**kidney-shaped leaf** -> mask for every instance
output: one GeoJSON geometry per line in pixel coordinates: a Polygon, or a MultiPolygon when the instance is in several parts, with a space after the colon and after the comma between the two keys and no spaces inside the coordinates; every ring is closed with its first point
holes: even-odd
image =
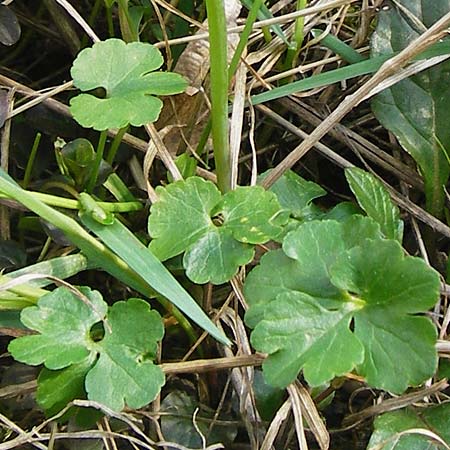
{"type": "Polygon", "coordinates": [[[251,340],[256,349],[270,354],[263,367],[266,378],[272,384],[282,387],[293,381],[301,369],[310,385],[320,385],[340,374],[355,369],[366,378],[370,385],[395,392],[402,392],[410,385],[419,384],[435,372],[437,360],[435,327],[428,318],[414,315],[427,311],[439,299],[439,276],[420,259],[404,255],[400,245],[396,241],[377,238],[375,227],[369,232],[372,219],[352,217],[345,222],[315,221],[305,223],[285,238],[283,247],[286,257],[277,251],[262,258],[260,266],[248,275],[244,291],[250,307],[245,321],[254,328],[251,340]],[[272,287],[267,289],[272,273],[272,287]]]}
{"type": "Polygon", "coordinates": [[[333,220],[313,221],[304,223],[285,237],[283,244],[283,250],[268,252],[261,260],[261,264],[252,271],[247,278],[244,287],[244,292],[251,307],[246,314],[246,323],[253,328],[262,319],[266,304],[283,292],[296,291],[308,294],[319,300],[322,305],[329,304],[331,300],[341,300],[341,291],[332,284],[330,280],[329,270],[341,253],[357,244],[359,239],[370,238],[375,238],[379,236],[379,226],[369,218],[360,215],[356,215],[341,223],[333,220]]]}
{"type": "Polygon", "coordinates": [[[109,39],[102,42],[95,43],[92,48],[88,48],[81,51],[74,62],[71,71],[75,86],[84,91],[88,91],[98,88],[103,88],[106,94],[104,99],[90,94],[81,94],[71,99],[70,106],[74,118],[84,127],[91,127],[97,130],[105,130],[109,128],[121,128],[127,125],[140,126],[157,120],[162,106],[162,101],[154,95],[167,95],[183,92],[187,85],[186,81],[177,73],[153,72],[163,64],[163,58],[158,49],[150,44],[137,42],[127,44],[119,39],[109,39]]]}
{"type": "Polygon", "coordinates": [[[126,302],[117,302],[109,309],[108,320],[111,327],[111,333],[106,333],[104,338],[99,344],[99,360],[86,376],[86,387],[88,398],[107,405],[115,410],[121,410],[126,405],[132,408],[139,408],[151,402],[157,395],[164,384],[165,378],[161,368],[153,364],[152,360],[156,355],[156,342],[162,339],[164,332],[161,318],[157,312],[150,309],[148,303],[139,299],[130,299],[126,302]]]}
{"type": "Polygon", "coordinates": [[[98,292],[83,288],[84,302],[67,288],[61,287],[41,298],[37,306],[25,309],[22,314],[22,320],[27,327],[40,333],[36,335],[20,337],[10,343],[9,350],[16,360],[32,365],[44,364],[46,368],[39,378],[38,399],[46,409],[53,412],[81,393],[80,384],[83,378],[89,400],[97,401],[117,410],[121,410],[126,404],[133,408],[141,407],[155,398],[164,382],[164,375],[161,369],[152,362],[156,354],[157,342],[162,339],[164,331],[161,318],[157,312],[150,309],[148,303],[139,299],[130,299],[126,302],[116,302],[109,310],[98,292]],[[103,321],[105,336],[97,342],[91,335],[92,326],[103,321]],[[55,371],[46,369],[63,369],[55,371]]]}
{"type": "Polygon", "coordinates": [[[153,238],[149,248],[159,259],[164,260],[185,252],[183,261],[188,277],[196,283],[205,283],[209,281],[215,284],[220,284],[230,279],[237,271],[239,267],[251,261],[254,251],[252,244],[263,243],[279,235],[287,218],[280,206],[275,195],[258,186],[248,187],[240,187],[222,196],[215,185],[198,177],[191,177],[184,181],[177,181],[164,188],[158,187],[159,199],[152,207],[149,219],[149,233],[153,238]]]}
{"type": "Polygon", "coordinates": [[[303,367],[305,377],[311,385],[317,385],[350,371],[363,360],[363,348],[359,341],[349,330],[349,323],[351,316],[343,309],[335,311],[330,311],[320,306],[316,299],[305,294],[294,292],[281,294],[267,306],[264,318],[256,327],[251,337],[252,344],[260,351],[270,354],[269,358],[264,362],[263,367],[265,377],[269,384],[278,387],[284,387],[291,383],[297,376],[299,372],[303,367]]]}
{"type": "Polygon", "coordinates": [[[341,256],[331,270],[332,283],[364,302],[364,307],[355,314],[355,334],[365,346],[365,359],[358,369],[371,385],[397,392],[402,392],[410,385],[417,385],[435,372],[437,364],[437,356],[434,348],[436,340],[436,329],[429,319],[411,315],[426,311],[434,305],[439,297],[439,279],[436,272],[430,269],[422,259],[404,256],[402,248],[396,241],[367,241],[362,247],[356,247],[341,256]]]}

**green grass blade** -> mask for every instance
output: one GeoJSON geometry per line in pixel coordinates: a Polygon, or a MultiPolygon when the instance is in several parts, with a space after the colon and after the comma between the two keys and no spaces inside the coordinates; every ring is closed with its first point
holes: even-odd
{"type": "MultiPolygon", "coordinates": [[[[395,53],[372,58],[348,66],[312,76],[308,78],[275,88],[273,90],[252,96],[251,101],[253,105],[264,103],[273,100],[311,89],[325,86],[360,76],[376,72],[381,67],[384,62],[393,57],[395,53]]],[[[438,42],[419,55],[416,59],[421,60],[450,53],[450,41],[438,42]]]]}
{"type": "MultiPolygon", "coordinates": [[[[348,45],[337,37],[329,33],[320,40],[319,44],[322,46],[327,48],[335,53],[341,57],[345,61],[351,64],[355,64],[362,61],[366,60],[367,58],[363,56],[350,46],[348,45]]],[[[323,32],[322,30],[318,29],[312,29],[311,32],[314,38],[319,37],[323,32]]]]}
{"type": "MultiPolygon", "coordinates": [[[[16,278],[20,276],[31,274],[36,274],[49,275],[61,279],[65,279],[85,270],[92,267],[88,263],[87,258],[80,253],[79,254],[57,257],[47,261],[43,261],[6,274],[8,278],[16,278]]],[[[30,280],[26,283],[32,286],[42,288],[54,282],[45,278],[30,280]]]]}
{"type": "MultiPolygon", "coordinates": [[[[280,25],[276,24],[270,26],[270,28],[286,45],[288,48],[290,45],[290,43],[283,31],[280,25]]],[[[259,11],[257,16],[259,20],[263,20],[270,19],[274,18],[270,10],[264,5],[262,5],[259,11]]],[[[249,10],[253,7],[254,0],[242,0],[242,4],[249,10]]]]}

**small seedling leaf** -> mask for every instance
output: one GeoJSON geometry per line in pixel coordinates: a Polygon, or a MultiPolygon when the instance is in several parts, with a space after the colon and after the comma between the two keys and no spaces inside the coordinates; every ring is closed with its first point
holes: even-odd
{"type": "Polygon", "coordinates": [[[150,44],[137,42],[127,44],[119,39],[109,39],[102,42],[95,43],[92,48],[82,50],[74,62],[71,71],[75,86],[84,91],[88,91],[103,87],[106,93],[105,98],[99,98],[87,93],[79,95],[71,99],[70,106],[74,118],[84,127],[91,127],[97,130],[105,130],[109,128],[122,128],[128,125],[139,126],[156,121],[162,107],[162,101],[154,95],[169,95],[183,92],[187,85],[186,81],[177,73],[155,72],[163,63],[163,58],[158,49],[150,44]]]}
{"type": "Polygon", "coordinates": [[[398,240],[401,244],[403,233],[403,222],[400,218],[400,213],[399,209],[392,201],[388,192],[380,181],[372,175],[358,168],[355,167],[346,169],[345,174],[350,187],[356,197],[358,203],[368,216],[375,220],[380,226],[382,232],[386,238],[398,240]]]}
{"type": "Polygon", "coordinates": [[[305,223],[284,238],[283,250],[268,253],[261,260],[260,266],[253,270],[247,278],[244,290],[250,308],[246,316],[246,323],[254,329],[251,340],[256,349],[270,354],[263,367],[266,378],[270,383],[280,387],[286,386],[295,379],[301,368],[307,381],[314,386],[328,382],[336,375],[355,369],[373,386],[400,393],[410,385],[417,385],[433,374],[437,363],[435,327],[428,318],[416,315],[427,311],[439,299],[439,275],[418,258],[405,256],[397,241],[382,239],[378,226],[371,218],[354,216],[343,222],[329,221],[314,221],[305,223]]]}
{"type": "Polygon", "coordinates": [[[183,261],[188,277],[196,283],[205,283],[209,281],[215,284],[220,284],[230,279],[237,271],[239,267],[251,261],[254,250],[251,244],[264,243],[280,234],[287,217],[281,208],[275,195],[259,187],[240,187],[222,196],[214,184],[197,177],[191,177],[184,181],[177,181],[164,188],[156,188],[160,198],[152,207],[149,219],[149,233],[153,239],[150,245],[150,250],[163,261],[186,251],[183,261]]]}
{"type": "Polygon", "coordinates": [[[157,342],[162,339],[164,331],[161,318],[157,312],[152,310],[145,301],[138,299],[130,299],[126,302],[117,302],[108,309],[100,294],[87,288],[81,288],[84,298],[80,297],[63,286],[41,298],[37,306],[24,309],[20,320],[30,329],[37,331],[39,334],[21,337],[9,343],[9,351],[16,360],[32,365],[44,364],[45,368],[39,378],[38,394],[37,398],[48,412],[53,413],[75,397],[83,396],[86,389],[88,399],[100,402],[115,410],[120,410],[126,405],[136,409],[149,403],[155,398],[164,382],[164,375],[161,369],[152,362],[156,354],[157,342]],[[98,339],[92,337],[92,327],[96,324],[103,324],[105,334],[98,339]]]}

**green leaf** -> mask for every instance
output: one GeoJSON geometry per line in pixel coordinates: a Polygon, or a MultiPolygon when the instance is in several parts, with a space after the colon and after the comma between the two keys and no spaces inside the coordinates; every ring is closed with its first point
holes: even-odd
{"type": "MultiPolygon", "coordinates": [[[[448,127],[448,113],[450,93],[450,62],[447,61],[400,82],[378,94],[372,101],[372,111],[383,126],[395,135],[404,149],[414,158],[419,167],[425,183],[426,201],[428,210],[439,217],[442,213],[444,194],[443,187],[447,182],[450,171],[446,156],[450,149],[450,127],[448,127]]],[[[450,9],[450,0],[436,0],[431,11],[427,13],[423,6],[422,0],[398,0],[399,5],[408,11],[409,18],[400,8],[394,7],[380,13],[377,27],[371,41],[372,53],[374,57],[401,50],[414,40],[450,9]]]]}
{"type": "Polygon", "coordinates": [[[64,408],[68,403],[74,399],[82,399],[86,398],[86,392],[84,386],[85,376],[92,366],[94,361],[93,355],[90,356],[78,363],[59,370],[51,370],[44,368],[41,371],[38,378],[38,387],[36,397],[37,402],[45,411],[47,416],[50,417],[56,414],[64,408]]]}
{"type": "Polygon", "coordinates": [[[420,259],[405,256],[397,241],[381,239],[378,225],[369,217],[354,216],[343,222],[329,221],[313,221],[302,224],[298,229],[288,234],[283,243],[283,251],[270,252],[261,259],[260,265],[249,274],[243,288],[250,308],[245,317],[247,324],[253,328],[251,339],[255,349],[270,354],[263,366],[266,379],[275,386],[284,387],[294,380],[302,368],[306,380],[314,386],[328,382],[334,377],[355,369],[373,386],[400,393],[410,385],[417,385],[433,374],[436,368],[436,329],[428,318],[414,315],[427,311],[439,299],[439,275],[420,259]]]}
{"type": "Polygon", "coordinates": [[[130,408],[139,408],[151,402],[158,394],[165,382],[165,378],[161,368],[153,364],[152,359],[156,357],[157,342],[162,339],[164,332],[161,318],[157,312],[150,309],[148,303],[139,299],[130,299],[126,302],[117,302],[110,309],[108,316],[109,323],[111,327],[111,333],[105,333],[105,338],[98,344],[99,360],[86,376],[86,388],[89,399],[105,404],[115,410],[122,410],[126,403],[130,408]]]}
{"type": "Polygon", "coordinates": [[[450,403],[444,403],[437,406],[428,407],[425,409],[409,408],[384,414],[376,419],[374,425],[375,430],[371,437],[367,450],[440,450],[444,448],[443,445],[432,439],[430,435],[428,437],[417,433],[411,433],[400,436],[401,432],[414,429],[422,429],[436,435],[450,446],[450,403]]]}
{"type": "Polygon", "coordinates": [[[178,181],[170,184],[165,188],[158,186],[156,190],[159,200],[152,205],[149,218],[149,234],[153,238],[149,249],[161,260],[165,260],[182,253],[213,227],[211,216],[214,208],[220,200],[221,194],[214,184],[197,177],[192,177],[184,181],[178,181]],[[183,226],[179,227],[181,222],[183,226]]]}
{"type": "Polygon", "coordinates": [[[238,242],[229,231],[223,228],[213,228],[204,235],[187,250],[183,258],[183,265],[186,271],[186,275],[197,284],[202,284],[210,281],[215,284],[221,284],[232,278],[236,273],[238,267],[245,265],[252,260],[254,253],[253,247],[249,245],[238,242]]]}
{"type": "MultiPolygon", "coordinates": [[[[320,186],[313,182],[305,180],[291,170],[289,170],[271,186],[270,190],[275,193],[281,206],[289,211],[292,216],[298,219],[303,219],[308,212],[312,200],[326,195],[326,191],[320,186]]],[[[270,171],[267,171],[261,177],[261,182],[270,171]]]]}
{"type": "Polygon", "coordinates": [[[382,232],[386,238],[398,240],[401,244],[403,233],[403,222],[400,218],[400,213],[399,209],[392,201],[388,192],[380,181],[372,175],[358,168],[355,167],[346,169],[345,174],[350,187],[356,197],[358,203],[367,214],[370,217],[379,224],[382,232]]]}
{"type": "Polygon", "coordinates": [[[22,188],[4,171],[0,167],[0,190],[9,197],[16,200],[43,218],[62,230],[69,239],[82,250],[91,264],[104,269],[113,276],[142,294],[150,297],[154,296],[153,287],[177,306],[194,321],[225,345],[229,345],[229,340],[217,328],[195,301],[151,252],[124,226],[118,220],[108,226],[102,225],[88,215],[81,217],[85,225],[102,238],[114,252],[97,240],[76,221],[49,206],[37,199],[30,193],[22,188]],[[143,260],[148,260],[146,265],[141,264],[143,260]]]}
{"type": "Polygon", "coordinates": [[[198,284],[209,282],[220,284],[230,279],[237,271],[239,267],[251,261],[254,250],[250,244],[263,243],[279,235],[287,218],[281,209],[275,195],[258,186],[250,187],[240,187],[221,196],[219,190],[210,182],[197,177],[191,177],[186,180],[173,183],[164,188],[158,187],[159,200],[152,206],[149,221],[149,233],[153,238],[149,248],[162,261],[185,252],[183,261],[188,277],[198,284]]]}
{"type": "Polygon", "coordinates": [[[335,221],[312,221],[301,224],[297,229],[286,236],[283,243],[283,251],[279,250],[268,252],[261,260],[261,264],[252,271],[247,278],[244,287],[244,293],[251,306],[245,317],[249,326],[254,327],[263,317],[263,312],[267,303],[274,299],[283,292],[298,291],[321,299],[320,302],[324,305],[341,299],[341,292],[330,282],[329,269],[336,259],[345,249],[353,246],[352,239],[376,238],[379,234],[379,229],[376,223],[370,219],[359,215],[351,218],[342,224],[335,221]]]}
{"type": "Polygon", "coordinates": [[[430,269],[422,259],[404,256],[401,246],[395,241],[366,241],[363,246],[354,248],[342,255],[331,270],[331,279],[334,284],[364,302],[364,307],[355,316],[355,334],[365,347],[365,359],[358,369],[371,385],[395,392],[402,392],[410,385],[417,385],[435,372],[437,365],[437,355],[435,350],[436,330],[430,319],[411,315],[423,312],[434,306],[439,296],[439,280],[436,272],[430,269]]]}
{"type": "Polygon", "coordinates": [[[234,190],[228,192],[224,195],[221,203],[217,206],[216,213],[220,213],[223,218],[223,228],[231,232],[234,238],[239,241],[245,243],[257,244],[266,242],[281,232],[282,226],[286,221],[287,217],[280,209],[280,205],[275,195],[258,186],[251,187],[239,187],[234,190]]]}
{"type": "Polygon", "coordinates": [[[128,125],[139,126],[156,121],[162,107],[162,101],[154,95],[168,95],[183,92],[187,85],[186,81],[178,74],[161,72],[153,72],[163,64],[163,58],[158,49],[150,44],[137,42],[127,44],[123,41],[118,39],[109,39],[102,42],[95,43],[92,48],[88,48],[81,51],[74,62],[71,71],[75,86],[83,91],[87,91],[99,88],[104,88],[106,92],[106,98],[99,98],[89,94],[81,94],[71,99],[70,104],[71,111],[75,119],[84,127],[91,127],[97,130],[105,130],[109,128],[122,128],[128,125]]]}
{"type": "Polygon", "coordinates": [[[133,408],[138,408],[147,404],[155,398],[164,382],[164,375],[161,369],[153,364],[152,359],[156,356],[157,342],[162,339],[164,331],[161,318],[157,312],[150,309],[148,303],[139,299],[130,299],[126,302],[116,302],[107,312],[107,306],[98,292],[85,288],[81,288],[85,298],[81,299],[65,287],[61,287],[41,298],[37,306],[25,309],[22,313],[22,322],[29,328],[40,333],[12,340],[8,348],[14,358],[19,361],[32,365],[44,364],[46,368],[39,379],[38,400],[42,402],[42,406],[52,412],[85,391],[80,387],[82,377],[89,399],[100,402],[116,410],[121,410],[126,404],[133,408]],[[91,336],[92,326],[102,322],[104,326],[104,337],[98,341],[91,336]]]}
{"type": "Polygon", "coordinates": [[[91,340],[89,334],[91,327],[96,323],[104,319],[108,307],[97,291],[91,291],[85,287],[80,289],[88,300],[84,301],[65,288],[59,288],[54,291],[41,297],[37,306],[26,308],[21,312],[21,321],[27,327],[40,333],[36,335],[25,336],[12,341],[9,346],[9,350],[16,360],[31,365],[38,365],[43,363],[48,369],[57,370],[82,361],[90,354],[91,340]]]}
{"type": "Polygon", "coordinates": [[[305,377],[310,384],[316,386],[335,377],[352,370],[356,364],[362,362],[364,354],[362,345],[348,328],[351,317],[348,312],[343,309],[335,311],[329,311],[321,306],[313,297],[297,292],[293,292],[280,295],[266,306],[264,318],[256,327],[251,336],[251,341],[255,348],[270,355],[262,365],[267,382],[273,386],[280,387],[285,387],[295,379],[303,367],[305,377]]]}
{"type": "MultiPolygon", "coordinates": [[[[161,429],[164,436],[167,441],[175,442],[185,448],[202,448],[202,438],[193,423],[193,417],[195,410],[202,406],[196,400],[185,392],[178,390],[172,390],[164,399],[161,404],[161,429]]],[[[226,423],[221,425],[222,420],[229,419],[221,413],[221,420],[213,421],[214,413],[200,410],[196,417],[195,423],[205,438],[208,445],[216,443],[224,443],[226,447],[230,447],[237,434],[237,428],[226,423]]]]}

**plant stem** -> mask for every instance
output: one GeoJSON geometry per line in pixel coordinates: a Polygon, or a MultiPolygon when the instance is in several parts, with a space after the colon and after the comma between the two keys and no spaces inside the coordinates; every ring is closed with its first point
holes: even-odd
{"type": "Polygon", "coordinates": [[[250,35],[252,31],[253,25],[257,18],[259,10],[264,3],[264,0],[254,0],[248,14],[243,32],[241,34],[239,42],[229,66],[228,74],[229,82],[231,82],[231,80],[234,75],[239,63],[239,61],[246,46],[250,35]]]}
{"type": "MultiPolygon", "coordinates": [[[[295,22],[294,33],[292,45],[287,51],[285,66],[287,70],[288,69],[292,68],[295,64],[303,42],[304,38],[304,16],[297,18],[295,22]]],[[[307,0],[297,0],[297,9],[298,11],[305,8],[307,5],[307,0]]]]}
{"type": "MultiPolygon", "coordinates": [[[[241,57],[247,43],[252,30],[253,25],[257,18],[259,10],[264,3],[264,0],[255,0],[250,9],[248,15],[244,29],[241,34],[239,42],[231,61],[228,70],[228,85],[230,84],[238,66],[241,57]]],[[[203,131],[196,149],[197,154],[202,155],[211,130],[211,118],[207,123],[203,131]]]]}
{"type": "MultiPolygon", "coordinates": [[[[31,196],[47,205],[57,207],[76,210],[80,209],[78,200],[65,198],[39,192],[27,191],[31,196]]],[[[131,212],[141,210],[143,207],[143,203],[136,201],[131,201],[129,202],[117,202],[113,203],[109,202],[97,202],[106,212],[120,213],[131,212]]],[[[0,198],[11,198],[8,196],[1,192],[0,193],[0,198]]]]}
{"type": "Polygon", "coordinates": [[[113,141],[110,147],[106,158],[106,162],[112,165],[123,137],[127,131],[128,130],[128,126],[121,128],[114,137],[113,141]]]}
{"type": "Polygon", "coordinates": [[[24,178],[22,184],[24,189],[26,189],[27,188],[31,178],[31,174],[33,166],[39,145],[41,138],[42,134],[38,132],[36,135],[27,163],[25,170],[24,178]]]}
{"type": "Polygon", "coordinates": [[[91,193],[95,186],[97,180],[98,174],[103,156],[106,141],[107,137],[107,130],[103,130],[100,134],[99,140],[96,152],[96,158],[95,158],[91,174],[86,188],[87,192],[91,193]]]}
{"type": "Polygon", "coordinates": [[[228,79],[227,56],[227,42],[226,21],[223,0],[205,0],[208,18],[208,22],[210,41],[210,69],[212,133],[218,186],[221,192],[227,192],[231,186],[231,160],[229,147],[228,104],[228,79]]]}

